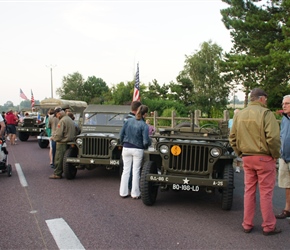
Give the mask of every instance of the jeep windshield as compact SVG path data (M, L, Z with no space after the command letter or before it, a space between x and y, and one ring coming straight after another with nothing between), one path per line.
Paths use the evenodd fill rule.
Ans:
M90 125L94 126L98 125L107 126L123 126L124 120L127 115L127 112L126 114L102 113L85 113L84 125Z

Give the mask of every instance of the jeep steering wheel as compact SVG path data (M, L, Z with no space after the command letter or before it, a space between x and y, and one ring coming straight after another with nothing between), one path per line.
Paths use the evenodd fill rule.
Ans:
M207 131L207 133L211 133L219 135L222 133L220 129L217 125L209 123L210 124L205 124L200 127L199 133L203 133L202 132L203 129Z

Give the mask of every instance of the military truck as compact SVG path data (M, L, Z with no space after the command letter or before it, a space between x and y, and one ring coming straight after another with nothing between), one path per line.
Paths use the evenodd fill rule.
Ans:
M17 129L17 133L20 141L26 141L28 140L30 136L36 136L40 134L44 129L45 125L44 120L44 116L40 113L42 112L26 112L24 113L29 114L22 118L21 118L18 124Z
M186 124L172 128L159 129L159 134L151 137L156 141L155 145L144 152L144 162L141 173L140 188L141 186L141 198L144 204L149 206L153 205L156 201L159 190L163 191L172 190L174 191L195 192L215 193L216 189L221 195L221 208L224 210L231 210L233 199L234 182L233 161L235 157L231 153L233 151L229 144L228 137L228 130L227 121L223 121L218 125L208 124L198 127L191 122L189 126Z
M124 121L130 111L130 106L104 105L89 105L84 111L81 133L76 137L74 142L69 143L69 147L66 152L64 158L63 168L66 179L75 179L78 170L84 169L91 170L100 167L104 167L109 170L114 170L118 168L122 168L122 158L121 160L122 147L119 141L119 133L124 123Z
M41 101L39 106L37 106L44 114L48 114L47 113L50 108L54 109L57 107L65 108L69 108L74 115L75 117L75 121L81 124L82 115L84 110L87 106L87 103L83 101L70 100L56 99L52 98L48 98ZM38 144L40 148L46 148L49 144L49 138L46 133L45 126L45 124L44 124L41 131L38 132L38 137L37 135L38 143Z

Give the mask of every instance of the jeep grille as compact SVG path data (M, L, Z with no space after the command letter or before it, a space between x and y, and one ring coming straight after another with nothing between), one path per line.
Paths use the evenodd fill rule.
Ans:
M181 154L177 156L170 154L169 163L169 169L174 171L177 172L184 172L201 173L206 174L208 173L209 155L210 151L210 147L209 146L201 145L179 145L181 148Z
M104 157L109 157L109 151L110 139L106 138L83 138L82 147L82 155L86 157L101 157L106 158Z

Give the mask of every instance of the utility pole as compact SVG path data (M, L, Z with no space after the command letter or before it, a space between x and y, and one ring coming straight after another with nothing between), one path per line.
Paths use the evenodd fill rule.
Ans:
M53 98L53 76L52 71L54 67L55 69L56 65L46 65L46 67L50 68L51 82L51 98Z

